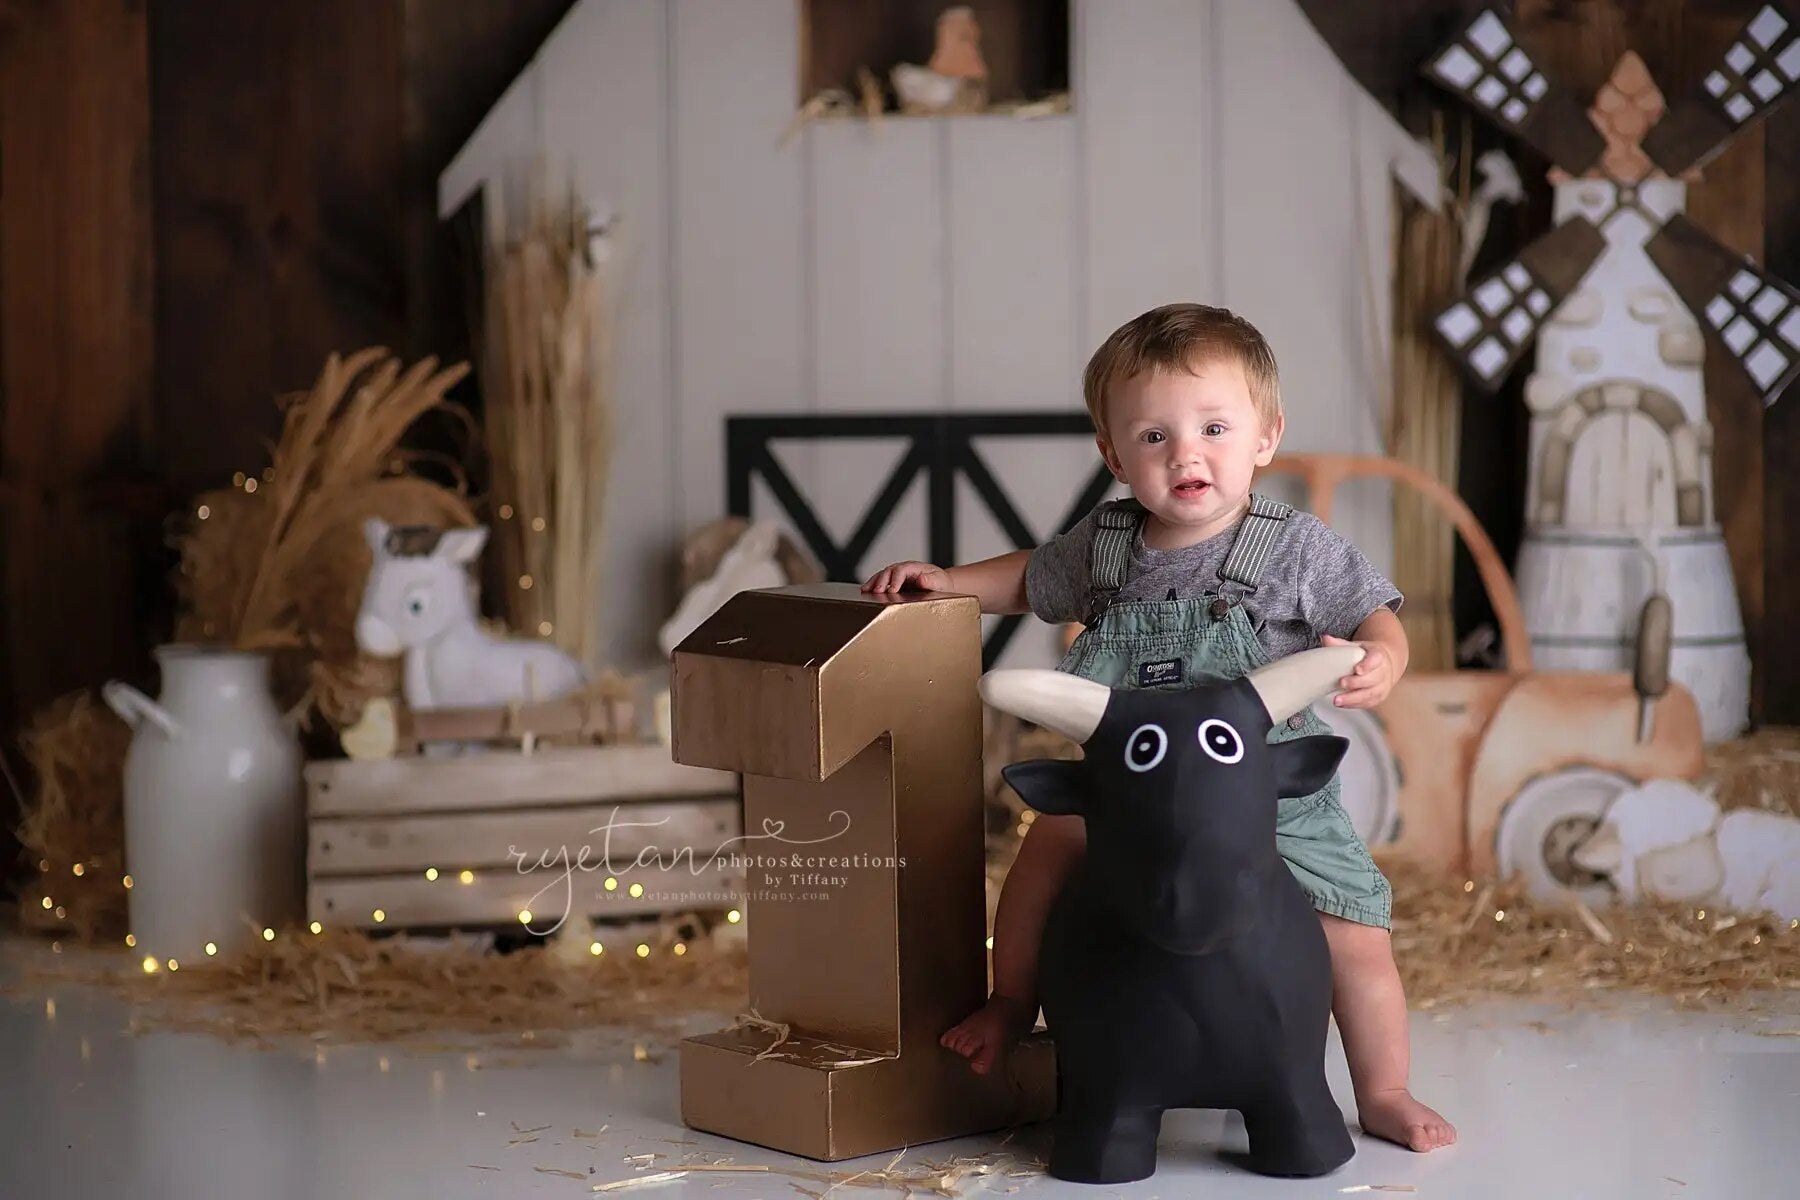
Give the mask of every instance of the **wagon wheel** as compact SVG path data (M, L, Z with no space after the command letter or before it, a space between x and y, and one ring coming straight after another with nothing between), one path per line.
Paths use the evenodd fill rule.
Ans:
M1500 877L1521 876L1534 896L1554 898L1574 895L1589 903L1608 903L1617 895L1609 880L1577 865L1571 856L1591 837L1614 798L1635 785L1622 774L1591 767L1575 767L1538 777L1524 786L1503 811L1496 832L1496 853Z
M1307 508L1328 524L1335 490L1346 478L1381 477L1406 483L1425 496L1453 525L1472 557L1497 617L1508 671L1523 674L1532 670L1530 640L1515 587L1506 566L1480 523L1461 498L1428 472L1397 460L1375 456L1297 453L1279 456L1264 470L1301 476L1308 490Z
M1330 727L1332 734L1344 738L1351 744L1340 765L1341 802L1357 835L1366 845L1376 846L1397 840L1400 822L1398 799L1401 784L1399 769L1387 746L1380 722L1370 712L1335 707L1329 700L1313 704L1313 712Z

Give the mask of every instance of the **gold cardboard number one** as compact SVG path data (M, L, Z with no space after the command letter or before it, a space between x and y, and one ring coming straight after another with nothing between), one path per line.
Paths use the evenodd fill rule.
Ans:
M745 880L751 1005L764 1019L790 1026L790 1036L771 1053L772 1032L747 1025L685 1040L680 1058L682 1115L690 1127L821 1160L837 1160L1047 1117L1054 1107L1053 1063L1047 1041L1027 1039L1007 1072L980 1078L937 1041L944 1030L980 1005L986 993L979 612L969 597L875 598L843 583L739 593L675 649L672 666L673 757L680 763L737 771L743 775Z

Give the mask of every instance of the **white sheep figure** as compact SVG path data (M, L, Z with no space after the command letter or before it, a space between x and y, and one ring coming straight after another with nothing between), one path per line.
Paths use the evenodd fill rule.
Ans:
M1609 805L1595 834L1572 855L1576 864L1609 877L1623 901L1642 899L1716 906L1747 913L1770 912L1786 920L1800 918L1800 819L1753 809L1737 809L1723 815L1713 799L1680 781L1659 778L1623 793Z
M373 556L354 630L359 648L380 658L403 655L402 692L411 710L499 706L518 701L549 700L578 690L586 683L581 667L568 655L547 642L497 637L485 631L478 622L478 593L466 567L479 557L488 533L484 527L437 530L394 526L372 517L363 526Z

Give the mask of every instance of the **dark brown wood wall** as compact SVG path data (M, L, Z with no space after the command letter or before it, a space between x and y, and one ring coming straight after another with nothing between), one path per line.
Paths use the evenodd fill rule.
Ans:
M172 617L162 519L194 493L259 465L278 424L275 396L309 385L327 353L379 342L409 355L464 356L457 274L435 216L435 178L573 2L569 0L256 0L0 0L0 575L0 739L16 764L14 733L31 712L63 692L118 676L151 682L150 649L168 633ZM9 834L0 832L0 878L11 859Z

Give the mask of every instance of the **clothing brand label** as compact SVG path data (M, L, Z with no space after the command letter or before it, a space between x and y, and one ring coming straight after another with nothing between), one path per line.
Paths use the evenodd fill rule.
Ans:
M1138 664L1137 670L1139 687L1157 687L1181 682L1183 677L1183 664L1179 658Z

